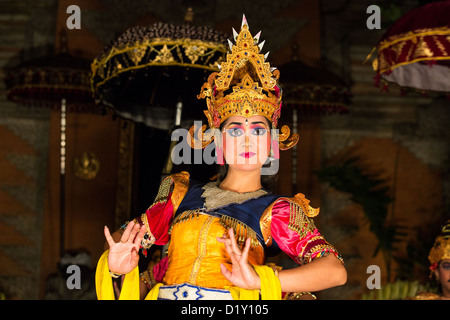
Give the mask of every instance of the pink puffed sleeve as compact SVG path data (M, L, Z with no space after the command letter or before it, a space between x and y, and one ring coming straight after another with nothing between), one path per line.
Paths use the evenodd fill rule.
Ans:
M343 261L335 248L324 239L315 226L314 221L305 212L305 206L299 205L288 198L283 198L278 200L273 204L271 222L271 235L281 250L299 264L304 264L310 262L314 259L328 253L333 253L342 263Z

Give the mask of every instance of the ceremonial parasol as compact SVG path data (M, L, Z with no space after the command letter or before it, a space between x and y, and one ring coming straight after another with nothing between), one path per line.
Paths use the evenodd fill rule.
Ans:
M318 67L311 67L300 61L295 59L279 67L281 75L280 80L283 90L283 105L288 108L292 108L300 112L312 114L327 114L344 113L348 112L348 105L350 104L351 94L350 88L346 85L342 79L333 73Z
M151 189L160 182L148 183L156 178L156 167L163 161L161 180L175 169L170 156L177 141L172 141L166 150L166 140L171 140L171 131L179 127L190 127L193 121L205 119L203 102L196 98L211 72L217 71L227 51L227 39L225 35L208 26L193 26L192 21L192 11L188 10L183 24L174 24L159 22L150 25L130 27L101 51L91 64L91 87L95 102L99 105L113 110L116 115L135 124L140 136L136 150L143 155L136 159L140 171L139 178L147 182L138 188L137 205L144 207L149 193L156 191ZM192 175L196 168L200 175L208 175L204 166L193 166L189 168ZM152 157L153 165L149 165L148 157ZM163 153L165 157L154 157Z
M119 116L151 127L168 130L173 127L177 105L183 107L183 120L203 119L203 114L197 96L202 85L212 71L218 71L218 66L226 54L226 37L221 33L207 26L194 26L187 23L180 25L159 22L148 26L137 26L128 29L109 46L104 49L92 63L91 86L96 103L112 108ZM181 120L178 113L177 120Z
M415 8L395 22L386 32L376 47L379 56L373 60L373 69L377 72L376 79L378 85L381 79L385 84L394 83L404 88L410 88L422 91L439 92L450 92L450 1L436 1L421 7Z
M60 257L65 255L65 177L66 155L66 112L87 112L98 113L99 109L94 103L89 84L89 67L90 61L82 58L73 56L67 53L65 38L62 34L61 43L61 53L44 57L32 59L24 62L7 71L5 81L8 100L31 107L46 107L61 111L60 153Z
M62 99L66 99L68 111L92 111L97 108L93 104L92 96L90 92L89 83L89 60L76 57L64 52L59 54L34 59L24 62L9 70L5 78L8 99L20 104L32 107L48 107L56 109L60 109Z

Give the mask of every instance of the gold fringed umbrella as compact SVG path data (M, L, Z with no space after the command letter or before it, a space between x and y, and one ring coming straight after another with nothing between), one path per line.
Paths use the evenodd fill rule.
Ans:
M378 55L372 62L373 68L376 73L376 86L382 84L386 88L389 83L393 83L403 88L418 90L424 92L439 92L446 93L450 92L450 1L436 1L421 7L415 8L395 22L387 31L379 42L376 47Z
M221 33L209 27L197 27L187 23L180 25L168 24L160 22L149 26L138 26L130 28L120 36L109 46L104 49L92 63L91 87L97 104L111 108L121 117L153 127L168 130L172 128L176 112L176 107L181 101L183 109L183 119L202 119L203 114L198 106L197 94L211 71L218 71L218 66L226 54L226 37Z

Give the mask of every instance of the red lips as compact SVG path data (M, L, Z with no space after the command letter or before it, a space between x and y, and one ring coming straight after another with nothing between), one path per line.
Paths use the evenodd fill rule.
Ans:
M240 156L245 158L249 158L255 155L257 153L251 152L244 152L240 154Z

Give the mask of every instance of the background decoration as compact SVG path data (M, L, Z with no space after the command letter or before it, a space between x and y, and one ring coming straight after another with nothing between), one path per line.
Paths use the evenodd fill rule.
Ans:
M450 49L450 28L449 24L450 8L450 1L436 1L426 5L413 9L396 21L385 33L376 47L378 57L372 61L373 68L376 72L376 85L383 81L385 87L390 83L394 83L404 88L410 88L421 91L444 92L450 92Z
M348 107L351 102L351 91L348 85L337 75L321 67L313 67L309 66L300 60L298 56L298 45L293 43L292 47L293 55L291 60L279 67L281 75L280 80L283 90L283 105L289 108L296 109L301 114L340 114L348 112Z
M48 107L60 110L61 117L60 138L60 255L62 258L65 254L65 212L66 196L65 187L66 165L66 112L70 111L77 112L100 112L90 96L89 81L89 61L83 58L73 56L67 52L67 39L64 31L60 33L60 48L61 52L57 54L28 60L9 70L5 78L8 99L12 101L32 107Z

